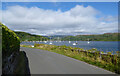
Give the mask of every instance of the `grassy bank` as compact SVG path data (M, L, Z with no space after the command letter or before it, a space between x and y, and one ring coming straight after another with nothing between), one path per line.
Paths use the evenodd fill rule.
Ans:
M75 59L83 61L96 66L103 68L110 71L114 72L118 74L120 74L120 57L117 56L119 55L111 55L111 54L109 51L108 54L102 54L100 55L99 51L96 50L98 49L95 49L85 50L81 48L76 48L75 46L75 48L63 45L63 46L50 45L44 44L35 44L34 47L35 48L39 49L46 50L60 54L70 57L75 58ZM32 47L29 45L20 45L23 47L27 47L34 48Z

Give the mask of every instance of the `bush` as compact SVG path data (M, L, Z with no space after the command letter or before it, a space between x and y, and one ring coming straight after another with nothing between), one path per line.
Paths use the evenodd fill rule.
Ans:
M6 27L6 26L1 23L0 24L2 27L2 51L3 55L2 53L3 57L8 56L12 53L15 52L19 51L20 47L20 40L18 36L11 30Z
M2 26L0 26L0 69L2 66L1 64L2 60Z

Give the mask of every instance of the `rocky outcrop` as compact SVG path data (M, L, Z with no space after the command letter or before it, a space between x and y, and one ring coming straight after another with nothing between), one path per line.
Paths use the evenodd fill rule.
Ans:
M0 24L2 27L2 75L15 74L26 74L30 75L29 65L28 63L28 59L24 51L20 51L20 40L18 36L11 30L9 29L4 25L0 23Z

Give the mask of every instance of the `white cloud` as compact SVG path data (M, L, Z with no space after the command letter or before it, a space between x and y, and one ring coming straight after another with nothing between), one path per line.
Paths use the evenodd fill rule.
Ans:
M103 20L107 22L113 22L118 20L118 17L116 16L112 16L108 15L110 16L101 17L100 20Z
M118 27L117 24L117 20L114 20L117 18L110 16L106 17L96 18L96 15L98 15L99 11L90 6L86 7L80 5L76 5L75 7L70 9L70 10L63 12L60 10L56 11L52 10L45 10L37 7L33 7L29 8L21 6L11 6L7 8L8 9L2 11L2 22L6 24L10 29L15 30L20 30L26 32L37 34L47 35L54 34L90 34L101 33L112 32L116 32Z

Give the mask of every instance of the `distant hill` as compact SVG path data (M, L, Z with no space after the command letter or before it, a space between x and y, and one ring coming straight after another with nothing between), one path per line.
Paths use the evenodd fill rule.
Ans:
M41 39L44 40L49 40L50 36L52 40L56 40L69 41L69 40L72 41L77 41L75 40L80 41L88 41L89 38L89 41L120 41L120 38L117 36L120 35L120 33L108 33L96 35L79 35L75 36L63 35L58 35L46 36L34 35L29 33L23 32L14 32L17 34L21 41L41 41Z
M88 41L89 38L89 41L120 41L120 39L118 35L120 35L120 33L104 33L106 34L93 35L83 35L71 36L67 36L62 38L61 40L67 41L71 40L69 41L77 41L75 40L80 41Z
M70 35L52 35L50 36L44 36L50 39L51 38L53 40L60 40L65 37Z
M37 35L32 34L24 32L16 32L15 30L15 32L22 42L23 41L35 41L48 40L48 38L43 36Z

